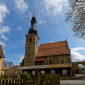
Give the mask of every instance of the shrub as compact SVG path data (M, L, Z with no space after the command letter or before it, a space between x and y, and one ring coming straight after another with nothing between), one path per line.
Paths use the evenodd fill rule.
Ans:
M19 73L17 76L17 79L20 79L21 77L21 75Z
M21 78L25 80L27 80L31 78L30 74L28 73L23 73L22 75L21 73Z

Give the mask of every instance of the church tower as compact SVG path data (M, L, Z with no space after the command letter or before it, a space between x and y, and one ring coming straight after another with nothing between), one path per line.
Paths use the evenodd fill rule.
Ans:
M31 22L31 26L29 30L27 35L26 36L26 41L25 52L25 56L21 64L21 66L30 66L35 65L35 60L36 54L38 51L38 42L39 38L37 34L38 34L36 27L36 22L37 24L36 18L34 13L34 17L33 15Z

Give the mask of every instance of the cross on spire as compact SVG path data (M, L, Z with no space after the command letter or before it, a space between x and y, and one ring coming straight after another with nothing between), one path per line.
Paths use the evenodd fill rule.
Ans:
M34 17L35 15L35 7L34 9Z
M35 15L35 7L34 9L34 17Z

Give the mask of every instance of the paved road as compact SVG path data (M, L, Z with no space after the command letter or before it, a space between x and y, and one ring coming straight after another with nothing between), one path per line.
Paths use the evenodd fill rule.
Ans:
M60 85L85 85L85 80L61 80L60 83Z
M74 80L62 80L60 81L60 85L85 85L85 74L79 74L78 76L77 74Z

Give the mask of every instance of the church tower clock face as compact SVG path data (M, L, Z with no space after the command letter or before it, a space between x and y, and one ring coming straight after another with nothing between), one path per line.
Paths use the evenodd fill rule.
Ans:
M32 17L31 24L31 26L29 30L27 35L26 36L26 40L25 53L24 62L24 66L26 66L35 65L35 60L36 54L38 51L38 42L39 38L37 34L38 34L36 27L36 23L37 23L35 15Z

